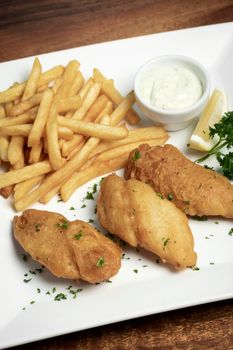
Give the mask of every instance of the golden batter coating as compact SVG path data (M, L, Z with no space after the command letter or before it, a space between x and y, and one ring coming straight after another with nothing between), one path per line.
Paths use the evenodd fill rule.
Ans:
M135 180L125 180L115 175L110 175L103 180L98 198L97 209L98 217L101 225L111 233L119 237L134 247L139 246L158 255L162 260L178 268L184 268L188 266L194 266L196 263L196 254L194 251L194 242L192 233L189 227L186 215L181 211L171 202L158 196L148 184Z
M13 225L14 236L24 249L36 260L48 268L55 276L72 279L82 279L91 283L101 282L108 279L117 273L121 265L121 250L116 244L99 232L93 227L85 222L78 220L71 222L66 219L63 215L51 212L30 209L23 212L22 216L14 216Z
M127 166L125 170L125 179L136 179L148 184L157 192L161 193L165 198L169 198L179 208L184 211L187 215L194 216L222 216L228 218L233 218L233 187L226 177L219 174L212 170L207 169L195 163L188 159L175 147L168 144L162 147L158 146L152 147L145 145L140 145L138 149L131 152ZM138 156L135 158L135 151Z

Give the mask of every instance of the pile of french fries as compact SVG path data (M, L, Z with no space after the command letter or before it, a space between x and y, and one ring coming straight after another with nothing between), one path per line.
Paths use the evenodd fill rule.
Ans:
M140 121L139 117L132 107L135 101L133 91L123 98L115 87L112 79L108 79L97 69L93 69L93 76L85 80L80 70L80 63L76 60L70 61L66 67L59 65L43 73L39 58L35 58L28 80L22 83L16 83L7 90L0 92L0 161L8 171L0 173L0 194L6 198L13 194L15 208L19 211L23 210L38 201L46 204L55 194L60 193L62 200L67 201L77 188L94 178L119 169L125 166L129 153L143 142L152 145L164 144L168 137L165 131L161 128L153 126L128 130L127 124L138 125Z

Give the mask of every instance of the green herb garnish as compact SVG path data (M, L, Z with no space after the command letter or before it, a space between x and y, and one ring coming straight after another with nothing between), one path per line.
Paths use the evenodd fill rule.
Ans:
M84 203L81 207L81 208L85 208L86 206Z
M68 209L70 210L74 210L76 209L72 206Z
M77 232L79 233L74 235L74 236L76 240L78 240L82 237L83 233L82 229L81 231Z
M137 149L134 153L134 154L132 158L133 161L135 161L141 158L141 154Z
M62 220L62 222L61 223L57 223L57 227L60 228L64 229L68 229L68 222L66 220Z
M169 201L173 200L173 196L170 192L167 196L167 198Z
M138 273L138 269L134 269L134 271L133 269L134 273Z
M223 153L221 151L225 146L227 150L231 149L233 145L233 111L229 112L226 112L217 124L216 122L213 127L209 127L209 135L212 140L216 136L218 136L219 140L208 152L205 156L196 160L197 163L201 163L209 157L215 155L222 169L223 174L233 181L233 152Z
M57 294L54 298L55 301L66 300L67 298L67 297L64 293L61 293Z
M87 192L85 199L90 200L94 200L94 197L92 192Z
M166 238L166 240L164 236L162 239L163 245L163 249L165 249L165 248L168 244L170 240L170 238Z
M98 260L96 264L97 267L102 267L106 264L105 263L104 257L101 256Z
M24 254L21 254L21 256L22 260L27 261L28 259L28 255Z
M228 235L233 236L233 229L232 227L228 233Z

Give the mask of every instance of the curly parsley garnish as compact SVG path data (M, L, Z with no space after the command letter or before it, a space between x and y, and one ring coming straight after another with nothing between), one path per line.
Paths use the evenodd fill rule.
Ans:
M162 239L163 245L163 249L165 249L165 248L168 244L170 240L170 238L166 238L166 240L164 236Z
M201 163L209 157L215 155L222 169L223 174L231 180L233 180L233 152L223 153L221 151L225 146L227 150L230 150L233 146L233 111L230 112L226 112L218 123L215 123L213 127L209 127L209 135L212 140L216 136L218 136L219 140L208 152L205 156L201 158L196 160L197 163Z

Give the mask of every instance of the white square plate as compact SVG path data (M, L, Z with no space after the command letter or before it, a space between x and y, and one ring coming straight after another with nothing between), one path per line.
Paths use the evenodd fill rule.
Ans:
M233 297L233 237L227 234L233 225L232 221L213 218L202 223L189 219L195 242L195 249L198 255L198 272L191 269L179 272L171 271L168 267L157 263L152 255L126 247L125 257L122 261L122 268L111 282L93 286L82 283L77 287L83 289L74 300L67 287L71 284L75 287L70 281L57 279L44 270L41 275L37 269L36 275L29 272L40 266L30 260L26 262L21 259L22 250L12 237L12 218L16 214L11 205L11 200L0 199L0 206L2 218L0 236L0 264L2 268L1 274L0 305L0 348L7 347L84 329L150 314ZM91 74L94 67L98 67L106 76L115 80L116 85L123 95L132 89L135 72L146 61L156 56L167 54L182 54L190 56L199 61L208 69L212 80L212 89L216 87L223 89L228 94L229 110L232 110L233 92L233 72L232 65L233 43L233 23L222 24L163 33L104 43L46 54L39 57L44 70L58 64L65 64L70 60L76 58L81 62L81 69L87 76ZM34 208L43 209L60 212L72 220L79 218L86 220L94 218L97 225L93 201L85 200L86 208L81 208L83 199L89 187L99 180L98 179L77 190L68 203L58 202L56 197L46 206L36 204ZM14 82L24 80L29 72L33 57L0 64L0 90L5 89ZM175 145L188 156L186 145L194 125L187 129L172 133L169 142ZM67 300L54 301L54 296L61 292L67 294ZM24 283L23 279L31 279L30 283ZM72 205L76 210L69 210ZM45 293L50 290L50 295ZM137 269L138 273L133 272Z

